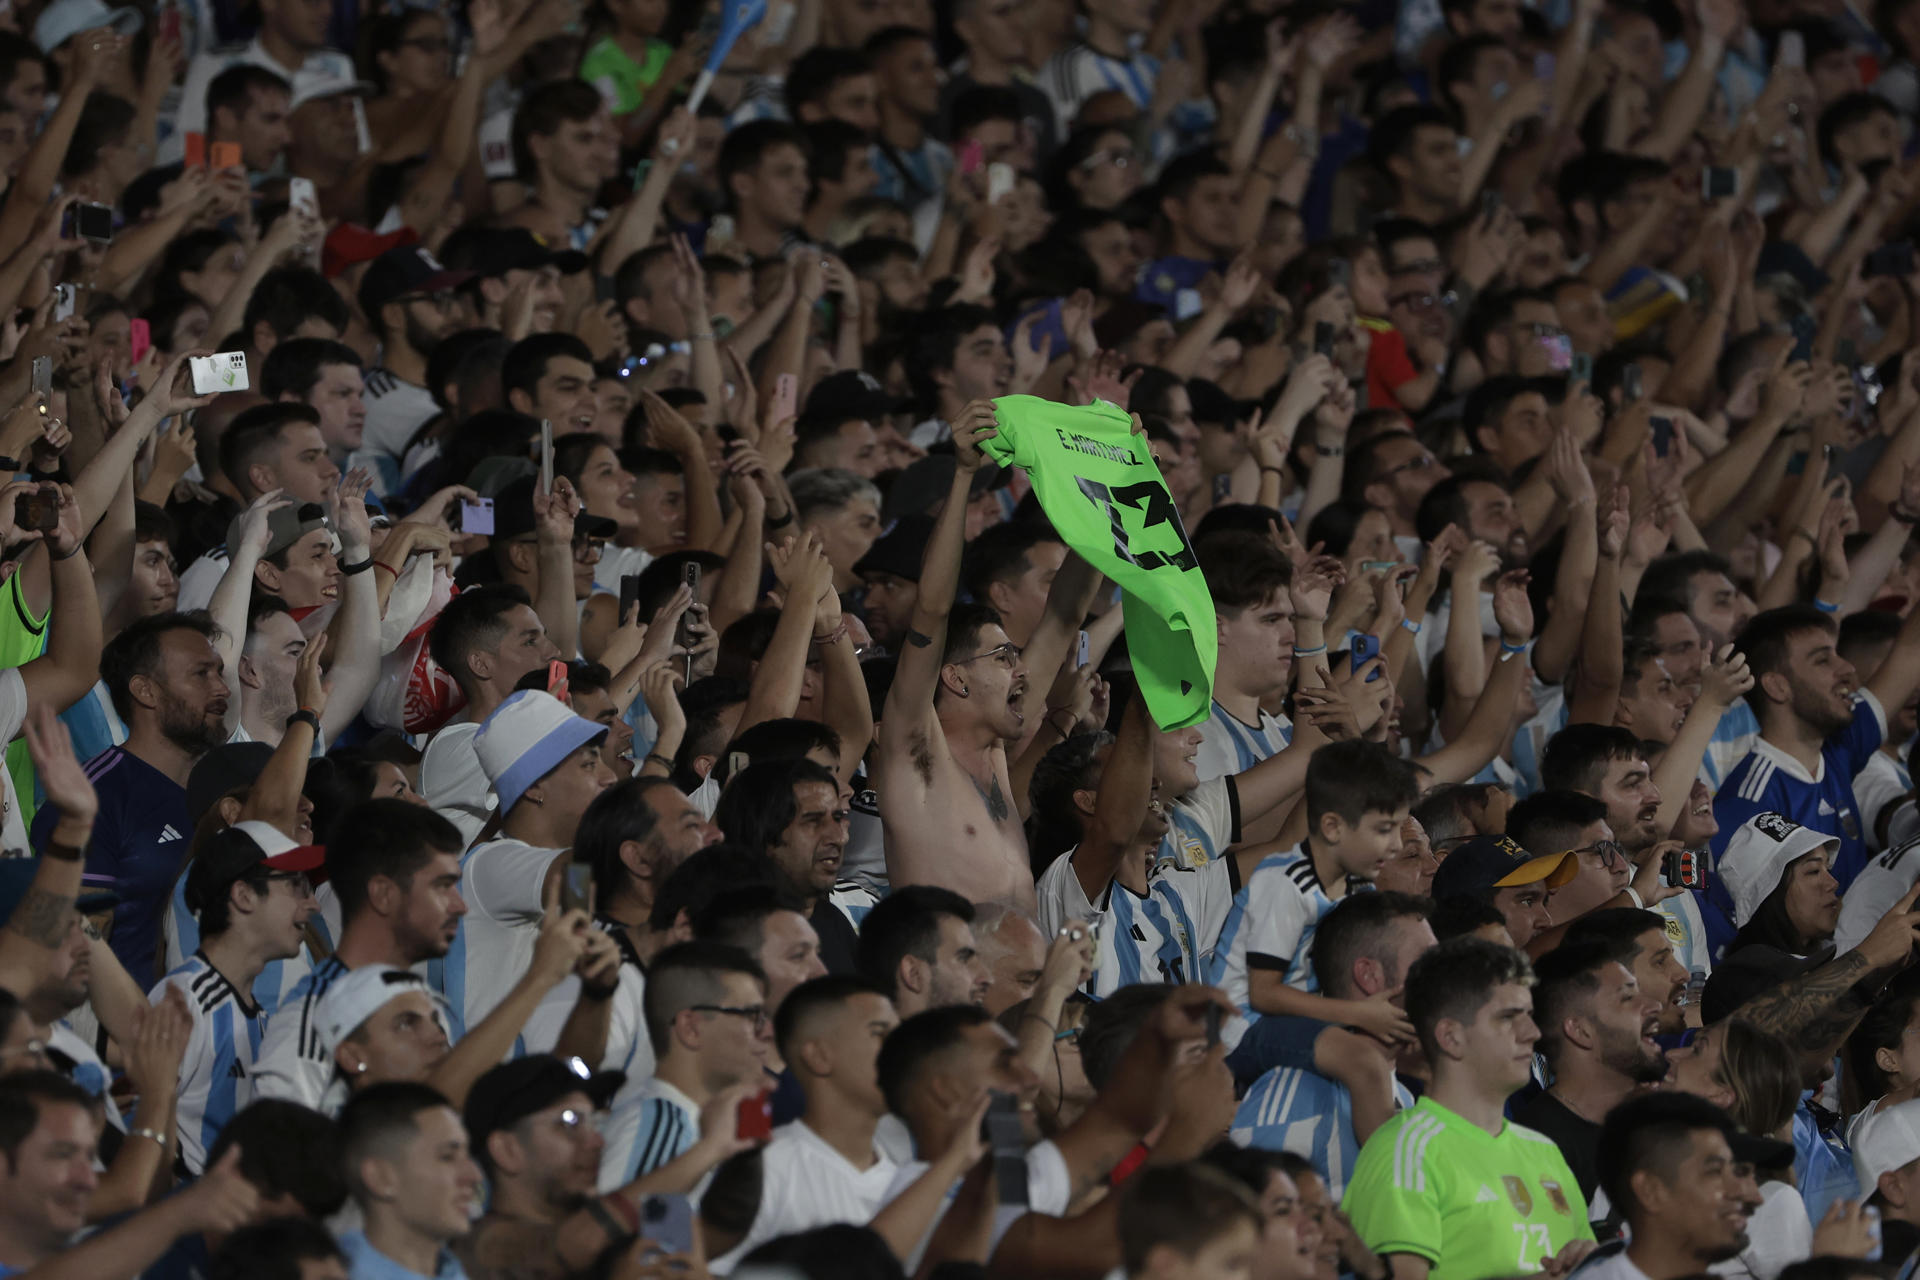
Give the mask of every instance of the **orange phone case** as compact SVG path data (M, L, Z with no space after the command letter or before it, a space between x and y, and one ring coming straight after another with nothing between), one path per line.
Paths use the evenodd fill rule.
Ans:
M213 142L210 148L211 167L216 170L239 168L243 165L241 146L236 142Z
M207 163L207 151L205 134L198 132L188 132L185 137L184 164L188 167L205 167Z

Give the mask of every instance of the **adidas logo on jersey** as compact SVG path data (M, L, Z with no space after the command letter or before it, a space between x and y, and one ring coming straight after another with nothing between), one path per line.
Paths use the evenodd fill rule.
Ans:
M182 839L183 835L170 824L165 824L155 843L165 843Z
M1475 1201L1476 1204L1494 1202L1498 1202L1501 1198L1488 1184L1482 1184Z
M230 1064L227 1074L231 1077L244 1080L247 1076L246 1068L237 1056Z

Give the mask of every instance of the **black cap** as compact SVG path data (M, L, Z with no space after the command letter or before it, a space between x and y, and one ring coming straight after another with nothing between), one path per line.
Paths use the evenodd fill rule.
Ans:
M911 399L889 395L880 381L865 370L852 369L834 373L817 382L809 393L800 414L804 419L863 419L874 421L905 410L911 406Z
M1560 889L1578 873L1578 858L1566 852L1534 857L1506 835L1481 835L1448 852L1435 875L1432 896L1437 900L1455 897L1486 901L1496 889L1539 883L1545 889Z
M886 494L883 505L883 518L894 522L910 514L928 514L934 506L944 501L950 492L957 461L952 453L938 453L915 461L894 478ZM975 472L969 488L970 497L976 497L1012 482L1011 471L989 461Z
M914 512L901 517L892 523L855 564L854 573L863 576L872 573L885 573L911 581L919 581L926 548L934 523L932 517Z
M224 743L205 753L192 767L186 786L186 800L190 819L196 826L217 801L244 787L250 787L259 777L273 753L273 748L263 742Z
M501 489L495 497L495 529L492 536L498 543L531 533L536 529L533 501L538 475L522 477ZM591 515L583 509L575 516L574 536L610 539L619 531L616 522L607 518Z
M584 253L568 249L555 250L546 245L529 230L518 228L470 227L455 231L443 245L443 256L449 265L483 277L498 277L511 270L537 270L549 265L557 266L563 274L570 274L586 269L589 260Z
M623 1072L591 1073L580 1058L563 1059L551 1054L537 1054L516 1059L491 1068L472 1085L465 1102L464 1117L470 1145L480 1147L493 1132L508 1128L573 1093L584 1092L596 1106L605 1106L626 1080Z
M385 304L403 296L435 293L455 288L472 278L473 271L450 270L423 246L411 245L385 251L368 263L361 278L358 295L362 313L374 317Z
M1824 955L1796 956L1767 944L1752 944L1729 952L1715 965L1702 993L1701 1010L1704 1021L1709 1024L1726 1018L1751 1001L1819 966L1824 960Z
M305 873L315 884L324 879L325 847L318 845L298 845L267 823L250 820L215 832L203 842L188 866L184 890L187 908L197 914L209 903L223 898L231 884L262 864L276 871Z

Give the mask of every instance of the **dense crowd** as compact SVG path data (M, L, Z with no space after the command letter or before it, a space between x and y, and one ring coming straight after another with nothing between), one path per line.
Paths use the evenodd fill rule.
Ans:
M1912 1280L1920 1262L1920 305L1920 0L131 0L0 0L0 1275L45 1280L1496 1280Z

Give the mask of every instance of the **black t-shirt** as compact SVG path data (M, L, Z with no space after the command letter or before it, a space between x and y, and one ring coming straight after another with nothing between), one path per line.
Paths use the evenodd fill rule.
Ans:
M852 975L856 973L855 957L857 941L857 931L844 913L826 898L817 899L809 921L818 935L820 960L830 975Z
M1596 1149L1600 1126L1582 1118L1549 1093L1542 1091L1514 1110L1513 1120L1554 1140L1579 1184L1584 1199L1591 1206L1597 1186Z

